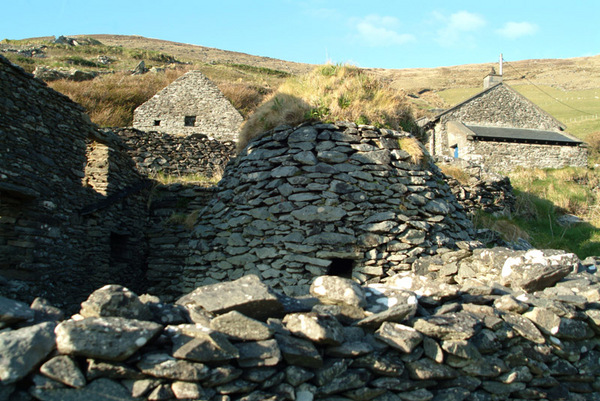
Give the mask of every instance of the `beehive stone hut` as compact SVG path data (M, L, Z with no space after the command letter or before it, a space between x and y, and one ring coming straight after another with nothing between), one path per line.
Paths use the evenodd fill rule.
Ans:
M143 275L143 261L145 250L144 227L146 218L144 190L146 183L135 171L134 164L122 149L122 145L116 136L98 131L80 106L0 56L0 294L31 301L34 296L44 296L59 305L73 304L102 283L117 282L140 289ZM8 281L20 282L21 286L4 286Z
M433 155L450 156L479 163L494 171L508 171L518 166L544 168L558 168L568 166L575 166L579 167L587 165L587 146L580 140L564 131L566 127L508 85L502 82L502 77L498 75L489 75L484 81L484 88L481 92L436 116L424 126L429 135L428 148Z
M214 83L199 71L190 71L176 80L149 100L134 110L133 127L145 131L159 131L177 135L205 134L218 140L225 141L236 141L243 118Z
M236 159L230 162L212 200L201 213L190 247L193 251L181 271L173 270L161 272L163 283L172 283L171 290L180 292L225 279L234 279L250 273L256 274L273 287L292 294L306 290L313 277L325 274L353 277L362 282L373 281L400 270L409 269L419 255L447 251L471 239L472 226L453 196L439 171L425 156L415 161L424 150L418 141L406 133L347 123L325 124L306 124L296 128L280 127L251 142Z

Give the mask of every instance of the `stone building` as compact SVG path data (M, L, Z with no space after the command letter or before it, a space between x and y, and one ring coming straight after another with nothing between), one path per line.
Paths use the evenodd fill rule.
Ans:
M335 124L309 124L294 128L280 127L251 142L242 153L228 164L223 177L206 208L200 211L187 248L190 252L185 263L175 267L149 266L149 276L158 278L150 283L162 293L182 293L201 285L240 277L247 274L256 274L268 284L289 294L305 293L314 277L325 274L353 277L362 282L376 280L401 270L408 270L419 255L445 252L472 238L473 231L471 222L453 196L441 173L425 155L421 161L416 155L426 152L417 140L406 133L340 122Z
M140 289L143 283L145 246L144 231L148 182L136 173L133 162L122 149L123 145L115 134L100 132L90 121L83 108L0 56L0 277L27 283L14 295L26 300L33 295L46 297L57 305L74 304L98 285L113 282Z
M484 90L461 103L439 114L424 125L428 135L428 148L432 154L450 156L480 163L494 171L508 171L518 166L546 168L558 168L568 166L587 166L587 147L583 142L565 132L565 126L502 81L502 76L491 74L484 81Z
M190 71L160 91L152 98L137 108L134 112L133 124L134 128L145 131L160 131L178 135L188 135L196 133L205 134L222 141L236 141L243 118L225 97L215 84L199 71Z

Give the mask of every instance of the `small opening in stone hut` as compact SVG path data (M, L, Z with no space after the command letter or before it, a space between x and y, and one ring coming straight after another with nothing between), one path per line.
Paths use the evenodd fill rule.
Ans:
M152 125L156 126L160 126L161 120L154 120L154 124Z
M187 126L191 126L191 127L195 126L196 118L196 116L185 116L184 121L184 125Z
M351 278L354 265L354 261L350 259L335 258L332 259L327 271L327 275L337 276L347 278Z
M126 262L128 259L129 249L128 245L129 239L127 235L118 234L118 233L111 232L110 237L110 259L113 264Z

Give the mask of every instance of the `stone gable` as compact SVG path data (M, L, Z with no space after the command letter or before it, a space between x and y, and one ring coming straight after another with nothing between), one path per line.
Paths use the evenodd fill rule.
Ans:
M587 162L587 150L578 144L571 146L564 144L513 143L506 139L483 142L472 138L464 127L468 125L475 126L527 129L542 131L560 132L564 136L571 138L564 130L564 125L545 112L506 84L500 83L485 90L454 107L442 113L426 125L429 137L428 148L434 155L455 156L458 152L458 157L484 164L487 168L498 171L507 171L517 166L534 167L543 167L585 166Z
M243 118L225 97L215 84L199 71L190 71L176 80L134 111L133 126L137 129L147 131L161 131L177 135L189 135L195 133L204 134L216 139L226 141L236 141Z

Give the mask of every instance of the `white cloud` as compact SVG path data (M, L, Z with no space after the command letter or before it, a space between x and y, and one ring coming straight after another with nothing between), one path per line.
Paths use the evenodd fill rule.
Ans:
M516 39L523 36L529 36L535 34L538 30L538 26L535 24L527 22L507 22L502 28L497 30L496 32L501 35L509 39Z
M477 14L466 11L460 11L447 16L437 12L433 14L441 25L437 32L438 35L437 40L442 46L451 47L461 44L467 44L473 41L472 34L477 31L486 26L487 22L483 17Z
M369 15L361 19L353 19L352 22L356 30L361 41L372 47L379 47L395 45L402 45L416 40L415 35L404 33L399 33L400 22L397 18L390 16Z

